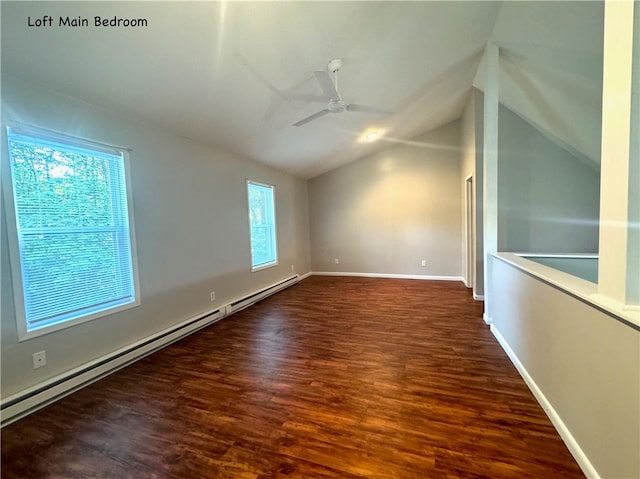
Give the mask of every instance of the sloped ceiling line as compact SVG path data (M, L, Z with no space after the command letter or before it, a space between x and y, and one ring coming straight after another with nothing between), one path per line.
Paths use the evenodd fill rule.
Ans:
M500 67L499 88L500 102L557 144L595 169L599 170L602 104L602 65L604 10L602 1L559 1L555 2L503 2L489 41L499 46L500 54ZM473 82L475 87L484 90L484 58Z
M258 161L307 179L356 159L385 145L358 143L357 138L368 127L387 129L398 139L407 140L460 117L470 88L478 53L490 36L502 4L488 1L364 2L38 2L1 2L2 72L63 95L80 99L123 116L148 123L240 157ZM341 72L341 90L350 103L373 105L396 113L389 119L372 114L329 115L300 129L291 124L317 110L313 103L321 93L316 82L308 81L313 71L323 68L331 58L345 58L345 67ZM44 16L145 18L149 21L146 29L62 28L33 29L27 26L27 19Z
M532 78L525 69L519 68L517 64L509 62L506 57L502 57L501 65L502 77L502 85L511 90L510 95L501 96L501 102L511 110L560 146L594 167L599 166L599 156L586 148L581 142L581 136L585 134L576 125L575 119L562 112L562 103L553 103L554 96L548 93L555 91L551 88L542 89ZM598 137L593 141L599 145Z

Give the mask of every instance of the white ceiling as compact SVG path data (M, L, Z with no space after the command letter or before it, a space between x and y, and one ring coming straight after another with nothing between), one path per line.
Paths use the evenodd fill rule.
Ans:
M2 73L42 83L50 90L69 95L129 117L146 121L185 137L279 168L304 178L310 178L387 146L390 142L411 140L420 134L460 118L473 84L482 90L482 77L478 70L486 42L490 39L501 47L501 102L566 146L596 162L599 155L603 2L513 2L459 1L223 2L12 2L2 1ZM322 95L320 87L313 75L335 57L345 60L339 75L339 88L345 102L368 105L393 112L392 116L354 112L330 114L297 128L292 124L326 107L325 103L291 100L291 95ZM89 18L89 28L28 27L27 19L45 15ZM147 28L108 28L92 26L94 16L148 19ZM366 144L357 140L370 127L386 130L385 140Z
M368 127L387 129L387 141L402 141L461 117L481 55L499 10L499 3L481 2L41 2L2 2L2 73L43 83L51 90L69 95L133 118L143 119L185 137L267 164L307 179L355 159L385 145L359 143L358 138ZM318 95L322 93L312 71L324 69L332 57L345 60L339 75L339 89L346 102L363 104L394 112L391 116L351 112L331 114L298 128L291 125L326 106L322 103L282 100L287 92ZM93 16L148 19L147 28L95 28ZM58 16L88 17L91 27L69 28L56 26ZM47 14L54 18L54 27L27 27L27 21Z

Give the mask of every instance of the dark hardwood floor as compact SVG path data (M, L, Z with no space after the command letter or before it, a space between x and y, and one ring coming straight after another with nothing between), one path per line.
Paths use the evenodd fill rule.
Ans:
M314 276L114 374L2 430L2 478L102 478L109 479L144 478L387 478L584 478L580 470L542 410L482 320L482 307L460 283Z

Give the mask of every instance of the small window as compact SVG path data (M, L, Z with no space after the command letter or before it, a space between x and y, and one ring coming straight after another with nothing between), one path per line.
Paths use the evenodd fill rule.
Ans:
M130 205L127 194L126 171L126 151L28 127L7 127L12 195L15 213L15 233L11 254L19 332L22 339L38 335L92 319L139 304Z
M247 181L250 228L251 250L251 261L252 271L275 265L277 264L276 226L275 213L274 190L273 186Z

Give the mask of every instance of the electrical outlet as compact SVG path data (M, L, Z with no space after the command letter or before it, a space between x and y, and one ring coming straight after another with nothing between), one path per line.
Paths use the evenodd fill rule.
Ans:
M215 301L216 298L215 291L211 291L210 294L210 299L212 302Z
M293 263L291 266L291 271L293 272L295 270L294 265Z
M340 262L339 258L336 258L335 257L334 262L336 265L340 264Z
M426 266L426 260L423 259L421 262L421 266L424 267Z
M46 351L41 351L33 354L33 369L41 368L42 367L46 366L47 362L46 361Z

